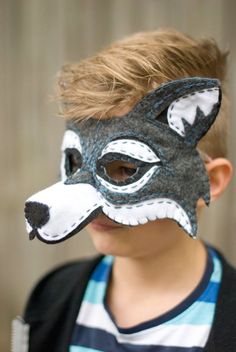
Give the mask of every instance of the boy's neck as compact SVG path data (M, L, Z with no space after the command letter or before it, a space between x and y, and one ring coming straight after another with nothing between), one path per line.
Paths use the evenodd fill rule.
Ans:
M143 321L151 319L166 312L174 307L186 298L196 287L200 281L204 273L206 265L207 255L205 247L200 240L193 240L187 237L182 237L182 239L174 245L160 251L156 250L143 257L116 257L114 263L107 297L108 303L117 321L118 325L125 326L135 325ZM132 306L138 308L144 301L146 308L142 308L136 313L132 312ZM129 314L122 314L121 310L130 309Z

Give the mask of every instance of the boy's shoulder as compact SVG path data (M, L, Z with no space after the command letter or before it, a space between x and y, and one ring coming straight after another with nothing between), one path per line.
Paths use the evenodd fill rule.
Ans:
M30 321L35 319L44 320L53 313L53 311L58 309L58 305L61 305L68 300L72 296L74 292L83 293L87 282L93 270L101 259L103 256L97 256L67 263L55 268L41 278L34 287L30 295L25 308L24 319L26 321Z

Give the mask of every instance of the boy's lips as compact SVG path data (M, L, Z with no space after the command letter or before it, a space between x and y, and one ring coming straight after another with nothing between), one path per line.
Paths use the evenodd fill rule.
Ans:
M107 220L104 220L96 219L92 221L91 221L89 225L94 229L97 230L101 230L105 231L121 228L124 226L115 223L111 221Z

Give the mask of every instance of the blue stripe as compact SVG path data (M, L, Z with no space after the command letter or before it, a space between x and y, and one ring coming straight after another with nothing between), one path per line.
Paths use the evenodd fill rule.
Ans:
M207 289L203 293L198 299L198 301L201 301L211 303L215 303L217 299L218 295L219 289L220 284L215 282L209 282Z
M98 282L91 280L90 280L87 287L83 300L84 301L95 304L102 304L106 290L106 283L104 282Z
M95 349L87 348L88 347L76 346L70 346L69 348L69 352L103 352L103 351Z
M213 303L208 303L198 301L194 303L187 309L185 311L174 318L164 323L163 325L181 325L185 324L194 325L211 325L213 320L215 308L215 304Z
M102 281L105 282L106 282L108 278L109 272L110 274L111 264L112 262L110 258L113 258L109 256L108 258L106 257L100 262L93 273L92 272L91 279L98 282Z
M85 346L92 351L96 351L123 352L173 352L201 352L204 350L200 347L194 347L186 348L188 347L168 346L140 345L124 343L120 344L113 335L109 333L99 329L90 328L83 326L79 326L77 325L74 332L72 343L72 345ZM72 352L77 352L76 349Z

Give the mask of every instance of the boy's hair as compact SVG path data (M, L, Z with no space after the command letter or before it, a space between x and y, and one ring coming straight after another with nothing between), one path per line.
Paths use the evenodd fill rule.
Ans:
M227 153L228 100L225 90L227 52L221 52L214 40L210 39L196 40L185 34L171 30L161 30L159 31L137 33L113 44L96 55L74 64L65 65L59 75L59 86L58 98L63 104L62 115L68 119L80 120L88 117L107 118L114 116L118 112L128 107L131 109L138 100L162 83L172 80L188 77L194 77L199 76L220 79L222 86L223 94L222 105L220 113L211 129L199 144L199 148L213 158L218 157L225 157Z

